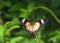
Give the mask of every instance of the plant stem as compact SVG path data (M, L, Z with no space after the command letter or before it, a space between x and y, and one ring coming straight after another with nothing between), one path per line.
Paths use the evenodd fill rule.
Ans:
M38 6L33 9L36 9L40 8L45 10L49 12L60 25L60 19L56 16L54 12L48 8L44 6Z
M40 43L40 41L37 35L35 34L36 39L38 43Z
M4 24L4 29L2 35L2 43L5 43L5 32L7 25L11 22L6 22L5 26Z

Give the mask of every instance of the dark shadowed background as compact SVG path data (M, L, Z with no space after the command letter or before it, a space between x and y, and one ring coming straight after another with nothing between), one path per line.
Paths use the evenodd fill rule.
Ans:
M31 34L30 34L24 30L25 29L21 27L21 24L19 20L18 21L19 17L23 17L31 21L36 21L42 18L47 18L48 20L48 21L45 25L41 27L39 31L37 33L39 40L40 38L40 43L60 43L60 0L0 0L0 43L38 43L35 39L34 41L34 36ZM53 11L54 14L52 14L48 11L50 10L46 11L46 9L44 10L43 8L44 6L50 9L52 13ZM35 9L34 8L39 6L43 6L41 8ZM51 15L55 15L53 16ZM57 17L55 18L53 17ZM57 18L57 20L55 19Z

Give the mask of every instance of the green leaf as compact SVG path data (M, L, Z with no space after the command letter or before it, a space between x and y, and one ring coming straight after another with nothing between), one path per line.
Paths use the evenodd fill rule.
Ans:
M15 43L20 42L23 38L24 40L24 38L20 36L21 37L16 37L11 39L10 42L11 43Z
M29 43L29 41L30 40L26 39L22 42L25 43Z
M3 26L4 25L0 24L0 41L2 41L2 34L4 30Z
M36 40L34 38L29 40L30 42L28 43L36 43Z
M33 11L35 4L36 3L32 2L28 4L27 9L28 13L31 13Z
M20 9L21 5L17 4L13 5L9 10L9 12L11 12L16 11Z
M27 10L23 8L21 8L20 11L25 12L27 12Z
M11 27L8 29L6 33L7 35L11 33L10 32L14 29L20 28L21 27L17 25L12 27Z
M18 16L21 17L27 18L29 14L27 12L23 12Z
M14 17L10 23L8 27L11 27L19 24L20 22L19 23L18 18Z

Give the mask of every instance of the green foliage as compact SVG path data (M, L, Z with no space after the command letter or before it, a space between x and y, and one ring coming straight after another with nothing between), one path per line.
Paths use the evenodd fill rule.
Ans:
M9 0L3 1L5 0L0 0L0 43L60 43L60 18L59 20L60 16L60 0L40 0L36 1L38 0L32 0L34 1L30 0ZM34 21L38 20L42 18L48 18L48 21L46 25L42 26L35 36L36 37L36 41L34 37L34 36L25 31L24 28L21 27L21 24L19 20L19 17L23 17L30 20L30 21Z
M0 24L0 43L2 40L2 36L3 30L3 26L4 25Z

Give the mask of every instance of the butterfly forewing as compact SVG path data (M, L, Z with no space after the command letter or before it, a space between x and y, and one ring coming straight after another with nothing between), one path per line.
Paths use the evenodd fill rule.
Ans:
M33 24L32 26L31 22L26 22L25 27L26 27L26 31L27 30L31 32L32 32L33 28Z
M39 22L35 22L34 25L34 30L32 31L36 31L39 30L39 29L41 26Z

